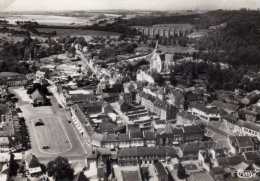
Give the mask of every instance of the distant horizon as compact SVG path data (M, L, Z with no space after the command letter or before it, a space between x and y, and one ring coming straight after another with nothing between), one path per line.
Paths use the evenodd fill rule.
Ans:
M94 0L96 1L90 0L40 0L0 0L0 7L2 11L7 12L44 12L79 11L130 11L186 11L190 10L194 11L215 10L219 9L228 10L238 10L244 8L252 10L256 10L260 8L260 0L162 0L164 1L158 0Z
M192 12L201 11L205 12L210 11L215 11L219 10L228 11L237 11L245 9L251 11L260 11L260 8L254 8L256 9L250 8L245 8L231 9L227 9L222 8L218 9L189 9L171 10L166 10L148 9L87 9L89 10L78 9L72 10L74 9L62 10L4 10L0 11L0 13L40 13L45 13L49 12L53 13L66 12L117 12L121 11L126 12L148 12L171 12L175 13L182 12L187 12L191 11Z

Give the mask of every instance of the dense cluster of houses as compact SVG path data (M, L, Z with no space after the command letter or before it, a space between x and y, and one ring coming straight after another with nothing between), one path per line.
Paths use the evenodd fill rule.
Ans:
M146 52L138 57L128 55L124 62L136 62L145 60L151 65L135 72L136 80L131 80L113 64L105 68L98 64L98 57L85 58L82 62L91 74L86 76L80 67L75 68L75 75L70 76L70 66L57 69L54 76L49 75L49 82L52 82L52 92L58 103L70 113L72 119L71 123L78 132L83 142L91 146L94 151L88 155L89 164L97 165L97 174L100 179L112 179L125 181L130 180L150 180L150 179L166 181L175 180L199 181L203 179L207 181L220 181L238 176L237 172L252 169L260 174L260 91L247 92L240 90L231 91L217 90L213 93L207 91L205 85L198 80L196 86L190 87L181 84L174 86L166 82L162 88L155 83L152 71L166 78L169 73L170 66L175 66L174 54L157 52L157 47L151 54ZM35 106L46 105L47 101L46 93L43 88L48 86L44 72L38 71L35 76L34 86L29 86L29 94ZM185 36L194 29L187 25L174 26L166 25L161 27L149 27L139 29L151 36L161 35L166 36ZM28 78L17 75L3 75L2 79L0 73L0 78L3 82L0 88L2 98L8 92L7 88L13 86L27 86ZM1 130L11 125L13 117L12 111L4 111L0 110L1 122L0 126ZM0 150L7 151L10 147L8 141L14 135L8 131L9 135L0 137ZM84 58L84 54L88 54L88 47L80 47L74 44L80 57ZM63 79L57 79L59 71L62 71ZM115 45L119 40L110 40ZM95 45L102 42L91 42ZM65 68L69 70L66 74Z
M238 90L233 92L229 91L216 90L214 96L199 82L195 87L186 87L182 85L173 86L167 83L164 87L157 86L150 73L154 71L165 76L169 67L174 65L173 55L161 53L155 50L151 55L145 57L150 64L147 70L137 70L137 81L122 82L123 78L117 79L116 69L109 69L105 71L99 70L93 61L90 65L99 82L94 83L93 86L77 87L77 89L59 84L56 97L65 108L69 108L73 124L80 134L83 141L93 146L93 155L89 156L89 161L97 163L100 173L100 179L112 174L106 170L111 162L115 179L120 180L134 179L139 180L146 180L148 176L161 180L180 179L180 172L184 172L185 180L199 180L204 177L207 181L224 179L223 174L229 178L237 177L236 173L251 166L259 170L259 145L260 133L258 123L260 116L260 109L259 105L260 95L258 91L248 93ZM101 159L96 159L95 154L100 155ZM139 61L137 56L134 61Z

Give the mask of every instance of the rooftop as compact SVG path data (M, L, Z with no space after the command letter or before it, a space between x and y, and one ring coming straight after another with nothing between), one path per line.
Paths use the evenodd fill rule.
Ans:
M114 170L115 176L117 180L118 181L142 181L141 172L140 173L140 168L136 166L125 166L123 167L115 165L113 168Z
M176 155L176 150L172 148L168 147L136 147L134 148L127 148L123 149L118 152L118 157L151 157L155 156L162 157L168 157L166 156L175 157Z
M189 176L191 177L188 177L187 181L214 181L214 179L206 172L196 172L198 173L194 173Z

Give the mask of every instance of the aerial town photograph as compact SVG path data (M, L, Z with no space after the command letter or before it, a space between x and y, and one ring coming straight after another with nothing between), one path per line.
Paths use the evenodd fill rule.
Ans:
M0 0L0 181L260 181L260 0Z

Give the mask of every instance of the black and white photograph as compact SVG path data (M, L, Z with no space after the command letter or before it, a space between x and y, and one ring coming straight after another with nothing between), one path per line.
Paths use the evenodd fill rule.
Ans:
M260 181L260 0L0 0L0 181Z

